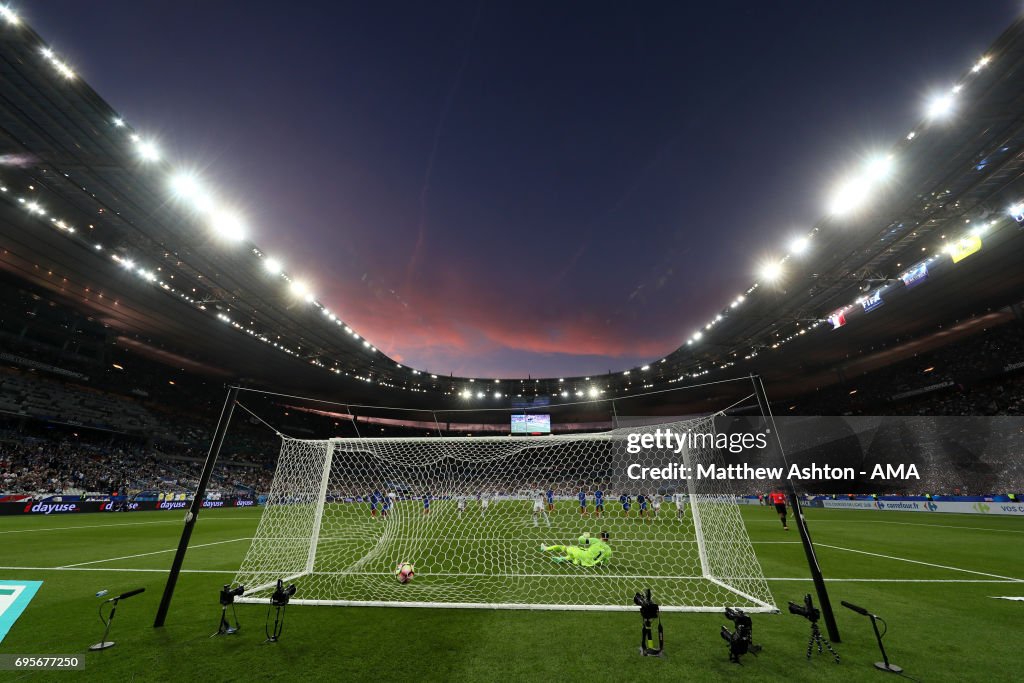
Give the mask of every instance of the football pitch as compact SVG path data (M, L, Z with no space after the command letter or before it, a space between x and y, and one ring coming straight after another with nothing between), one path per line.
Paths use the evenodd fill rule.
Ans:
M0 672L0 680L224 680L393 679L462 681L679 679L694 680L861 680L887 677L871 666L879 658L869 620L840 606L841 599L864 607L887 619L889 631L885 641L891 659L915 680L992 680L1014 674L1024 661L1019 638L1024 602L993 599L997 596L1024 596L1024 522L1019 519L977 515L809 509L807 514L842 636L839 665L826 654L805 658L811 624L785 607L813 590L796 530L783 531L772 509L741 505L743 519L781 614L753 614L754 638L765 650L730 664L719 626L734 627L721 614L663 613L667 656L656 659L639 657L640 613L361 607L289 606L281 642L264 644L265 605L238 604L241 633L213 638L219 616L218 591L233 578L255 533L261 510L208 510L201 513L165 629L151 627L183 521L178 512L0 517L0 579L43 581L41 589L0 646L0 654L84 655L86 669L74 672ZM110 636L118 645L104 652L86 652L103 635L95 592L108 589L110 596L144 586L147 592L120 603ZM546 536L545 529L529 529L529 538Z

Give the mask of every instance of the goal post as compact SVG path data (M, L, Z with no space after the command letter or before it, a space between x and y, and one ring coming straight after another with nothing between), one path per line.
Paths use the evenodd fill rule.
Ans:
M255 537L233 582L246 587L242 602L266 601L279 578L298 584L292 604L463 607L522 609L599 610L633 609L632 596L650 587L665 611L718 611L728 606L754 612L777 611L740 514L738 501L728 481L688 477L699 465L724 464L724 454L714 447L715 419L703 417L596 433L538 436L297 439L283 437L277 468ZM579 546L581 536L598 537L606 531L610 554L592 567L572 562L566 546ZM635 435L654 434L657 429L685 438L686 448L635 448ZM397 564L405 562L415 565L415 580L402 585L393 576ZM641 469L674 467L667 478L635 478Z

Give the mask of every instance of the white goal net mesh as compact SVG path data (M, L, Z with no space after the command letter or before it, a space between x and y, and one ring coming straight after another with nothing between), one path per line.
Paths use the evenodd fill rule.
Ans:
M728 482L703 479L638 480L629 478L629 464L660 468L675 462L695 472L698 465L724 464L720 450L698 443L678 453L668 449L629 454L627 435L658 430L714 436L714 419L704 418L601 433L536 437L466 437L303 440L284 438L271 490L258 529L234 583L246 586L244 601L267 600L278 578L297 583L293 604L386 605L575 609L632 609L632 595L650 587L657 602L666 610L717 611L728 605L751 611L770 611L776 609ZM599 538L606 531L608 552L599 558L573 562L581 534ZM416 578L405 585L396 580L395 567L404 561L414 564Z

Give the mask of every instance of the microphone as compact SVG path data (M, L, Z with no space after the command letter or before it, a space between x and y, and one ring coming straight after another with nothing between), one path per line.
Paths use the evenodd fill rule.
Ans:
M145 591L145 588L141 588L133 590L121 594L115 597L109 599L105 602L111 602L116 601L134 596L141 593Z
M850 603L846 601L841 601L842 606L846 607L862 615L867 616L871 616L869 612L865 609L856 605Z

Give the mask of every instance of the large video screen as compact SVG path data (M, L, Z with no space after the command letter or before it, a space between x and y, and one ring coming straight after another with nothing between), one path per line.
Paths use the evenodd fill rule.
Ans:
M515 415L511 415L511 432L514 434L525 434L550 433L551 429L550 424L550 414L537 414Z

